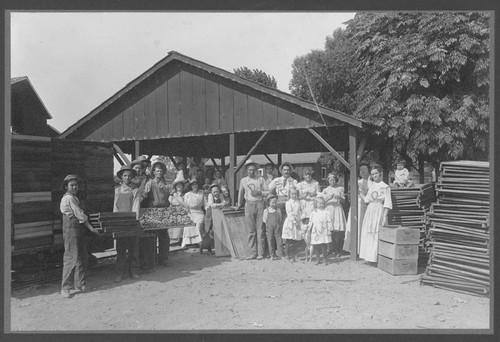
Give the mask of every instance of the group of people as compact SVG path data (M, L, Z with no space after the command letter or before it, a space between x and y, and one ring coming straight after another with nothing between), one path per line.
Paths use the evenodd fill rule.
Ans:
M299 246L305 246L306 257L316 253L316 263L328 264L328 255L333 254L334 257L350 251L350 228L351 212L346 220L343 207L345 196L344 188L338 185L339 177L333 173L327 175L328 186L321 191L318 182L312 178L312 171L307 169L303 173L301 182L291 177L293 166L289 163L283 163L279 168L281 176L276 178L272 177L267 164L265 177L258 176L257 171L259 166L251 161L246 161L247 176L240 181L238 200L238 208L242 208L244 202L246 225L248 232L248 247L250 254L247 259L264 260L266 241L271 260L284 258L292 262L296 260ZM360 175L358 195L358 248L361 258L371 262L377 262L378 244L378 230L380 226L387 223L388 210L392 209L390 187L382 181L382 171L380 166L376 165L371 169L367 163L360 166Z
M165 164L161 162L150 163L146 158L139 158L126 165L122 166L116 175L115 181L120 183L115 188L113 212L134 212L139 220L140 208L166 208L170 206L183 206L195 226L184 227L182 245L198 245L201 253L203 247L212 252L213 244L213 233L211 215L212 208L219 208L231 204L226 181L219 170L215 171L210 183L202 177L204 171L194 168L190 169L191 179L185 177L183 165L179 165L176 177L173 182L168 182L165 177L167 169ZM87 216L81 208L77 195L79 185L82 180L78 175L72 174L65 177L62 183L62 188L65 193L61 200L60 209L63 215L63 234L65 251L63 259L63 274L61 294L66 298L71 297L70 290L73 286L76 291L85 291L85 276L87 265L87 229L94 233L99 234L91 225ZM158 256L156 256L156 247L151 251L151 244L137 236L122 236L116 238L116 275L115 282L119 283L125 278L139 279L141 271L145 264L145 257L152 254L158 261L160 265L167 265L170 245L170 239L167 229L158 229L155 234L158 241Z
M283 258L292 262L296 260L299 246L305 246L306 257L315 253L317 257L316 263L328 264L328 254L336 256L350 251L350 211L346 221L343 207L345 196L344 188L338 185L339 178L333 173L327 175L328 186L322 191L318 182L314 179L312 170L307 169L303 172L301 182L291 176L294 171L292 165L286 161L278 168L281 176L275 177L273 164L266 164L264 176L258 176L259 165L249 160L245 164L247 176L241 179L237 199L237 209L244 208L248 239L249 259L262 260L265 256L266 244L271 261ZM210 251L213 245L212 209L230 205L231 201L225 181L220 171L216 170L211 180L203 177L203 170L191 169L189 181L185 176L183 166L179 167L175 180L170 183L165 179L166 165L157 161L149 168L150 163L144 159L139 159L121 167L116 176L120 183L115 189L113 212L135 212L139 218L140 208L159 208L171 206L183 206L195 225L184 229L183 245L198 244L201 253L203 246ZM69 299L72 286L78 291L85 291L85 275L87 252L85 234L87 228L98 235L81 208L77 197L78 187L81 180L78 175L69 175L63 180L62 187L65 192L60 205L63 216L64 258L61 294ZM361 178L358 182L358 248L360 258L376 263L378 250L378 231L380 226L387 223L388 210L392 209L390 187L382 181L382 169L377 165L371 167L367 164L362 164L359 169ZM116 282L121 282L125 277L140 278L141 253L148 249L147 245L141 246L137 236L116 237ZM160 264L167 265L170 241L167 229L158 231L158 259Z

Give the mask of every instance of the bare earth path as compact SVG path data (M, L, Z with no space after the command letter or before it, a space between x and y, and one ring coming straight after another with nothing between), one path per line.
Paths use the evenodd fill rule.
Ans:
M156 272L145 274L138 280L128 279L119 284L113 283L114 273L110 260L104 260L88 277L89 293L76 294L70 299L63 299L59 294L59 284L54 283L13 291L11 301L11 331L98 330L193 330L222 329L226 330L311 329L489 329L489 299L451 292L420 285L416 276L392 276L362 261L352 262L347 256L336 260L327 266L297 262L293 264L282 261L242 261L199 254L193 249L172 253L169 267L159 267Z

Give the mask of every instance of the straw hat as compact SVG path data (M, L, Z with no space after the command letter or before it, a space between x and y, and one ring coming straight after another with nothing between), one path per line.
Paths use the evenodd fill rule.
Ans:
M259 168L259 163L258 165L255 161L254 163L251 159L248 159L245 163L244 165L246 169L247 168L252 165L257 169Z
M273 198L277 198L278 196L276 194L270 193L270 194L266 196L266 201L268 202Z
M74 174L70 174L66 176L63 181L61 187L61 188L64 192L66 189L67 184L72 180L76 180L79 182L83 181L82 180L78 175Z
M192 188L192 184L194 183L198 184L198 180L194 177L192 177L187 186L188 191L190 191Z
M172 188L175 189L176 185L179 183L185 184L188 181L184 179L183 174L183 173L178 172L175 179L174 180L172 184Z
M127 171L131 171L132 172L132 176L133 178L137 177L137 172L133 169L131 165L123 165L117 173L117 175L121 180L123 172Z
M211 193L212 189L212 188L216 187L219 188L220 191L220 187L218 183L214 182L208 187L210 188L208 188Z
M290 168L290 172L291 174L294 170L293 166L292 164L288 162L285 162L281 164L279 168L279 171L282 175L283 171L283 167L285 166L289 166Z
M133 160L130 164L130 168L131 166L132 168L136 165L141 165L142 168L143 166L143 162L141 160L137 159Z
M158 161L154 163L151 168L152 172L154 172L155 168L156 167L158 166L164 170L165 173L166 171L166 165L162 162Z

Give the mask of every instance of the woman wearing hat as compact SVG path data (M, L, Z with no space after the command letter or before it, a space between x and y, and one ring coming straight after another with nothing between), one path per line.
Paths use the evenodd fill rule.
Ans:
M184 178L182 173L177 173L176 178L173 182L172 185L172 189L169 197L169 201L172 206L182 206L186 207L186 205L183 200L184 190L185 184L188 182Z
M154 178L149 180L146 184L142 196L142 208L165 208L170 206L169 197L172 187L166 183L164 176L166 172L166 165L161 162L155 162L151 168ZM159 263L162 265L166 265L168 258L170 243L170 238L167 229L158 230L157 237L158 235ZM140 249L147 253L148 244L141 244ZM149 251L153 254L156 254L155 251Z
M87 250L87 240L85 236L87 228L96 234L99 234L90 224L87 216L80 207L80 203L77 197L78 190L81 179L78 175L70 174L64 178L61 189L66 191L61 200L60 209L63 215L63 232L64 246L63 269L61 295L66 298L70 298L70 290L73 285L77 291L85 291L85 283L88 253ZM83 224L88 228L83 227Z
M245 202L245 214L246 226L248 234L248 244L251 255L247 258L260 260L264 258L265 232L263 228L264 198L268 193L264 178L257 175L258 165L249 159L245 164L247 175L247 177L241 178L238 196L238 208L242 207L243 199Z
M209 192L207 202L205 208L206 212L203 230L202 237L203 241L207 238L211 238L213 243L213 228L212 213L212 209L217 208L222 208L229 205L224 199L219 186L215 181L209 188ZM211 248L209 248L209 252L211 252Z
M204 214L203 210L204 204L204 191L199 190L199 186L197 178L192 178L189 182L187 187L188 191L184 196L183 200L189 210L190 219L195 223L195 227L184 227L182 246L183 247L190 244L198 244L202 242L201 236L203 232L202 227L204 220Z
M116 175L122 180L122 185L115 187L115 192L113 210L115 212L135 212L139 219L139 213L142 190L131 181L137 176L136 171L129 165L123 165ZM129 275L134 279L141 278L138 274L139 266L139 238L136 236L120 237L116 238L116 251L117 255L115 264L118 274L114 282L120 282Z

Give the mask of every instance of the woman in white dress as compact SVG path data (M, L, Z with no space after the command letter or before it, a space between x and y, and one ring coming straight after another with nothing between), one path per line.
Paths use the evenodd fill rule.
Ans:
M195 223L196 227L184 227L182 246L183 247L190 244L200 244L202 240L201 235L203 231L204 215L203 208L205 204L204 195L204 191L198 189L198 181L196 178L192 178L188 185L188 192L184 196L184 202L188 207L191 220Z
M318 182L312 178L313 171L307 168L303 173L303 181L298 184L297 188L299 191L299 198L301 203L304 216L308 219L310 215L314 209L314 199L320 192L320 187Z
M378 165L374 165L371 171L371 175L373 183L370 185L366 196L362 196L362 199L368 204L363 221L361 234L360 253L359 257L369 262L377 262L378 256L378 234L380 226L387 224L387 218L388 212L392 207L392 203L390 187L386 183L382 181L382 168Z
M361 178L358 181L358 216L357 251L359 255L361 236L361 232L363 221L367 207L367 203L365 203L362 197L366 196L369 187L372 182L370 178L370 173L371 169L369 164L364 163L359 166L359 174ZM350 209L346 225L346 230L344 243L343 250L350 252L351 250L351 241L350 237L351 231L351 211Z

